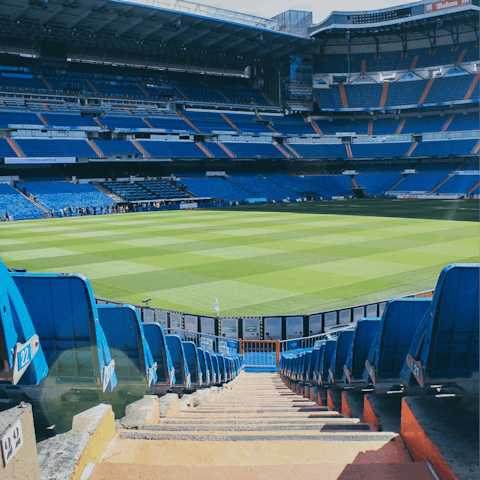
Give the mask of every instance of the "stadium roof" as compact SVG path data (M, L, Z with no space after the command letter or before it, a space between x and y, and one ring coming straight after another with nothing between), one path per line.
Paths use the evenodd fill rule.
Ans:
M310 36L327 41L340 37L359 41L363 38L374 37L382 42L389 42L391 38L398 41L398 37L428 37L435 40L437 36L449 35L453 37L465 32L473 32L478 37L479 13L479 0L441 0L437 1L427 0L427 1L411 3L379 10L339 12L333 12L322 22L309 28Z
M253 60L267 64L285 55L298 51L306 52L313 51L316 43L313 39L276 31L276 21L205 6L184 1L134 0L129 2L114 0L0 0L0 41L10 43L54 46L65 48L111 50L158 55L162 54L198 58L203 54L208 62L208 55L223 56L226 64L251 65Z

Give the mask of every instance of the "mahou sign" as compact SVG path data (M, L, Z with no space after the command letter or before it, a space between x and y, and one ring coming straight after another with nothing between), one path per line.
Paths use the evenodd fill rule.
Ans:
M444 1L427 4L425 7L425 13L430 13L434 12L462 6L470 4L470 0L444 0Z

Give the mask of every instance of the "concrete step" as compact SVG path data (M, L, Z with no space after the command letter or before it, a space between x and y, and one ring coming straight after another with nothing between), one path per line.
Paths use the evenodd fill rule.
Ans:
M233 390L228 390L212 402L182 412L180 416L161 420L160 424L133 430L118 430L99 464L95 466L88 480L105 480L121 478L125 480L149 480L164 478L207 480L233 479L292 480L311 478L352 480L357 479L370 479L429 480L433 478L424 463L414 463L400 435L392 432L378 432L371 423L362 423L358 417L351 418L327 406L326 397L323 406L291 391L275 373L243 373ZM337 395L331 404L336 408L339 399Z

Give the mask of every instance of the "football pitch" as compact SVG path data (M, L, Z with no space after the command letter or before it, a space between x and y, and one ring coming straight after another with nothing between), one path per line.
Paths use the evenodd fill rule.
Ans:
M0 225L0 252L6 267L27 268L29 272L81 273L89 278L96 296L140 305L143 298L152 297L150 305L161 308L214 316L215 297L219 300L220 315L229 316L307 313L399 296L434 287L441 269L452 262L479 262L478 222L433 219L419 207L413 207L415 218L374 216L366 201L346 203L323 202L318 214L300 212L313 210L317 204L291 205L291 212L273 208L159 212L4 223ZM445 211L441 218L456 218ZM458 203L457 212L469 204ZM478 202L472 202L472 208L478 210ZM340 214L356 209L355 214Z

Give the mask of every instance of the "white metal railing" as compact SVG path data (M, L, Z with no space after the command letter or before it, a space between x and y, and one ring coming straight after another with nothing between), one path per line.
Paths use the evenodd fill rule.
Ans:
M129 0L128 3L133 3L145 6L148 6L160 9L166 9L174 11L226 21L270 30L278 30L278 22L275 20L237 12L225 9L191 2L184 0Z
M280 340L280 353L295 353L296 351L308 348L313 348L318 341L329 340L337 337L340 332L345 330L352 329L356 324L350 325L332 329L327 332L319 334L306 337L299 338L291 340Z

